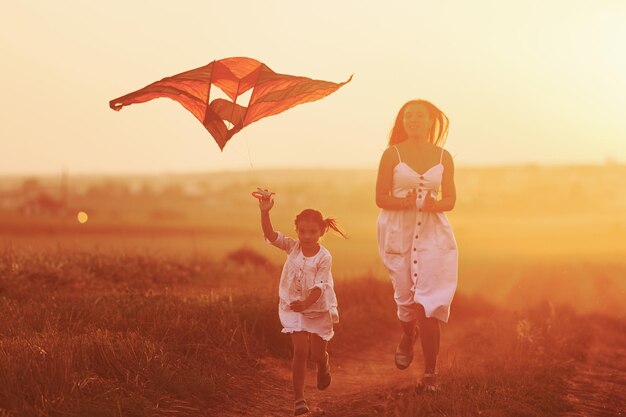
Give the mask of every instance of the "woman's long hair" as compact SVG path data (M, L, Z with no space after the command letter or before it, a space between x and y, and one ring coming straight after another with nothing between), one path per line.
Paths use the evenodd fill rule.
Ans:
M396 117L394 125L390 132L388 147L404 141L408 139L408 136L404 129L403 122L404 113L407 107L414 104L422 104L426 109L432 121L432 125L429 132L429 142L436 146L442 146L446 139L448 132L449 121L447 116L438 108L428 101L421 99L415 99L407 102L401 107Z
M333 218L323 218L322 213L314 209L305 209L295 217L295 222L296 228L299 221L310 221L318 225L323 234L327 232L329 228L332 229L346 239L347 237L342 230L339 228L335 219Z

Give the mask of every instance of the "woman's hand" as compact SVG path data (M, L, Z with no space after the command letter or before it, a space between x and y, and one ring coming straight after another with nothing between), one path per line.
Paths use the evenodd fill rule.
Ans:
M272 198L268 198L266 199L260 199L259 202L259 206L260 210L265 212L269 212L270 211L274 204L274 200Z
M415 189L411 189L401 201L401 208L404 209L414 207L416 206L416 202L417 194Z
M436 200L427 192L423 203L422 210L426 212L432 212L436 211L435 208Z

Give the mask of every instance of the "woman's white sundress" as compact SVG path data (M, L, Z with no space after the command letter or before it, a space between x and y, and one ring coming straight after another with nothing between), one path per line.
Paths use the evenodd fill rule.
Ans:
M334 336L333 324L339 321L337 302L331 270L332 266L332 257L329 251L321 245L318 252L314 256L306 257L302 252L299 241L277 232L277 238L271 244L285 251L288 255L282 270L279 286L279 317L283 327L282 333L290 333L304 331L315 334L327 341ZM304 300L315 287L321 288L322 292L318 300L307 309L302 312L294 312L289 306L291 302L298 300Z
M441 186L444 167L442 163L443 149L439 163L422 174L418 173L402 161L398 150L394 145L400 162L393 169L392 197L404 198L411 189L417 190L416 206L410 209L398 210L381 210L377 224L378 247L381 258L390 275L394 289L394 297L398 307L398 319L406 322L416 320L418 316L417 304L422 304L426 317L433 317L445 322L449 320L450 306L457 286L458 264L458 249L452 229L444 213L440 212L423 212L421 208L428 192L435 199Z

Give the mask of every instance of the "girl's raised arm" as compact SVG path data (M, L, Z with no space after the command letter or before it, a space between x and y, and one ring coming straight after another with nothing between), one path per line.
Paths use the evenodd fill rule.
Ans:
M277 238L277 234L274 230L271 221L269 213L274 204L274 200L270 198L266 199L259 200L259 206L261 213L261 224L264 235L266 239L270 242L274 242Z

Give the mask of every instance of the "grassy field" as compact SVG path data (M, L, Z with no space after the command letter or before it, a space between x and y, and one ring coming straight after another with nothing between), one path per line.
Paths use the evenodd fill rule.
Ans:
M348 241L329 233L322 243L331 250L342 319L330 348L334 359L346 366L338 378L350 376L351 358L368 352L366 363L389 362L398 333L391 287L378 257L375 239L377 209L373 203L374 171L268 171L152 177L71 178L65 192L67 209L59 213L19 212L0 204L0 313L5 319L0 322L0 416L254 416L289 415L289 383L279 376L288 366L290 340L281 333L276 311L276 294L282 255L261 240L258 209L249 193L260 185L278 192L272 219L276 228L291 233L295 214L309 206L335 217L349 235ZM453 303L451 322L443 330L441 369L445 395L416 397L402 380L381 385L383 372L362 375L354 393L336 391L327 401L328 416L384 415L389 416L549 416L572 411L568 385L596 348L593 335L626 328L626 238L626 193L619 191L626 174L625 166L458 168L458 203L450 216L460 248L459 292ZM27 187L24 179L0 178L0 193ZM43 177L37 186L53 195L59 194L59 180ZM621 400L610 393L622 386L610 382L603 402L617 410ZM89 222L79 225L75 216L81 209L89 214ZM607 344L604 348L618 356L617 345Z
M248 398L250 388L264 393L259 381L273 382L259 362L262 357L289 358L289 338L281 334L276 312L277 268L256 252L237 251L222 259L185 262L159 257L66 251L34 252L5 248L0 258L0 314L7 319L0 324L0 411L9 416L141 416L150 415L169 416L228 415L227 410ZM460 295L456 298L450 325L444 328L445 355L442 364L446 395L419 399L398 388L386 401L385 412L403 416L442 415L473 415L482 410L488 415L543 416L568 409L564 382L572 371L572 361L584 356L587 341L584 336L587 319L572 309L548 303L528 304L518 309L503 309L481 298ZM389 335L398 336L389 282L373 277L361 277L336 283L343 316L331 349L335 357L365 350ZM290 397L283 384L284 402Z

